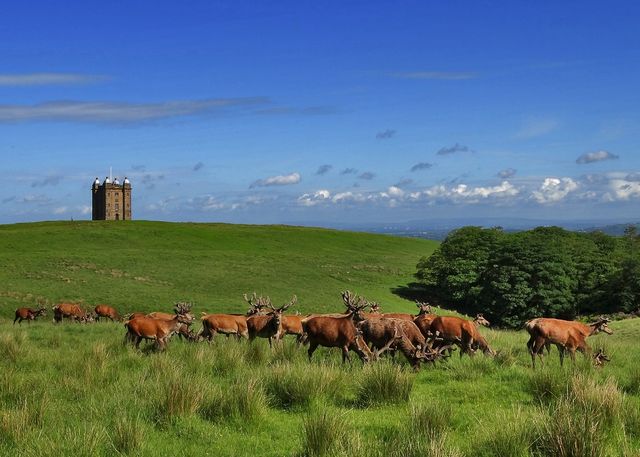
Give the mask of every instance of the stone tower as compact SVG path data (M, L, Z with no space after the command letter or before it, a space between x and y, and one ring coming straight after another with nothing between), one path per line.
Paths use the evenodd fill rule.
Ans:
M108 176L101 185L100 181L97 177L92 186L92 220L130 220L132 212L131 209L131 192L132 188L129 180L125 177L122 184L119 183L118 178L115 178L112 183Z

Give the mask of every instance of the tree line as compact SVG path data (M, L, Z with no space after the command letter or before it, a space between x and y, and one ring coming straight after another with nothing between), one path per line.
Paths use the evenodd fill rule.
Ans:
M497 228L464 227L451 233L431 256L420 258L415 276L424 287L427 295L434 303L470 314L482 312L494 323L504 327L520 327L528 319L541 316L573 319L581 315L624 312L629 313L638 310L640 303L640 237L635 226L629 226L622 237L613 237L600 232L581 233L568 231L558 227L539 227L528 231L509 233Z

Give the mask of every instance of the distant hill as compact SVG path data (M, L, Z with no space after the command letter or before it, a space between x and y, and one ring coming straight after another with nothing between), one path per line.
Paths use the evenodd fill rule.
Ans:
M432 252L438 244L433 241L323 229L282 226L258 226L219 224L170 223L142 221L110 222L79 222L58 222L0 225L0 314L8 318L17 305L34 304L38 295L56 303L63 300L81 300L90 305L101 303L113 304L124 311L169 309L174 302L181 300L194 301L200 310L243 312L246 308L241 293L256 291L270 295L275 305L287 301L297 293L300 311L341 311L340 291L350 289L378 301L388 310L414 310L412 304L394 295L390 289L410 283L419 258Z

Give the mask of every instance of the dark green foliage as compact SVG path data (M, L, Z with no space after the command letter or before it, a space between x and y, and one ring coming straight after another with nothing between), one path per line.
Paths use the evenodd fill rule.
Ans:
M466 227L452 233L433 254L420 260L416 277L423 283L431 297L446 307L452 307L469 314L483 312L496 325L518 328L529 318L540 316L574 319L577 315L635 311L640 304L640 241L634 230L628 230L624 238L616 238L600 233L575 233L556 227L540 227L526 232L505 233L498 229L483 229L476 227Z

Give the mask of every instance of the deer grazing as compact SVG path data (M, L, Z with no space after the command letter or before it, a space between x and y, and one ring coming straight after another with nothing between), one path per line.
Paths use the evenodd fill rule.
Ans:
M482 314L478 314L474 320L470 321L462 318L450 316L437 316L431 323L430 328L430 332L438 338L442 339L444 344L451 343L458 345L460 348L460 358L464 354L473 355L476 349L481 349L484 354L493 356L495 353L489 346L477 329L478 325L490 326L490 324L483 316Z
M433 321L437 316L436 314L432 314L432 310L430 305L428 303L416 301L416 306L418 307L419 311L418 315L413 319L413 323L417 326L424 337L427 338L432 335L431 329L431 325Z
M400 351L415 370L419 369L421 362L434 362L445 357L445 352L451 347L446 345L440 346L435 350L432 346L432 341L428 341L413 322L401 319L386 318L371 318L356 324L362 333L365 342L370 345L377 359L385 350Z
M91 322L94 320L93 317L77 304L64 303L56 305L52 308L54 315L54 322L59 323L65 318L73 320L77 322Z
M351 362L348 351L353 350L365 363L374 358L355 324L363 320L362 310L367 306L366 301L346 290L342 295L343 300L348 312L344 315L328 316L311 316L302 320L304 331L304 339L309 343L308 356L310 360L318 346L329 347L337 347L341 349L343 363L347 361Z
M15 318L13 323L15 326L16 320L21 326L21 322L26 319L30 323L38 317L46 315L46 310L42 305L39 309L34 309L25 307L16 309L15 314Z
M193 317L190 312L191 305L184 303L177 303L175 313L171 320L160 319L151 317L137 317L125 323L127 333L125 336L125 342L133 342L137 350L143 339L154 341L157 349L162 350L166 349L167 340L175 333L179 331L182 324L189 324L193 321Z
M535 368L535 359L537 354L542 364L543 362L543 348L552 344L558 348L561 367L563 363L565 352L568 352L573 362L575 362L575 354L576 350L585 354L590 352L590 348L586 342L586 338L601 332L611 335L614 332L608 327L609 319L601 317L597 321L590 324L585 324L580 322L549 318L535 318L525 323L525 327L530 336L527 346L532 358L532 367Z
M269 297L260 297L256 299L261 303L263 308L269 308L271 311L266 314L255 314L247 318L247 327L249 340L252 341L257 337L264 338L268 338L269 346L272 347L272 339L281 340L283 312L293 305L297 302L297 298L295 294L290 302L278 308L274 308ZM250 304L252 304L252 300L245 293L244 298Z
M119 314L116 309L110 306L106 305L98 305L94 307L95 319L97 323L101 317L110 319L112 322L121 320Z

